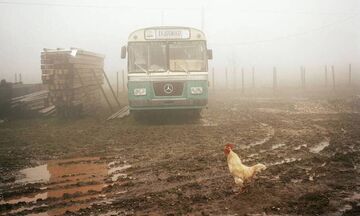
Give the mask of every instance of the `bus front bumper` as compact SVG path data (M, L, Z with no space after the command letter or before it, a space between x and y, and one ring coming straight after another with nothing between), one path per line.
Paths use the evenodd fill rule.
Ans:
M205 108L209 100L205 99L193 99L179 98L175 98L173 99L144 99L130 100L129 103L130 110L145 110L164 109L198 109Z

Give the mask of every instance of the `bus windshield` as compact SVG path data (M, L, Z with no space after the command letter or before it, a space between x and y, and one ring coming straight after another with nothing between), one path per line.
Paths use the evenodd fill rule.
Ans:
M144 72L163 71L167 71L166 52L166 43L162 42L153 42L149 43L132 43L129 47L129 72Z
M129 43L128 51L129 53L129 72L164 72L168 70L176 72L202 71L206 71L206 49L204 41L180 41L182 42L172 41L169 42L163 41L161 42L137 42Z
M186 71L184 72L193 71L206 71L206 52L205 43L202 41L191 41L189 42L173 42L169 43L169 61L170 71Z

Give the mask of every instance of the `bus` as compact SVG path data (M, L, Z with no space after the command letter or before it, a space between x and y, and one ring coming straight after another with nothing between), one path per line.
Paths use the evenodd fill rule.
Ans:
M200 30L188 27L151 27L137 30L131 33L128 38L128 45L121 48L121 59L127 58L128 99L129 105L129 109L131 113L142 113L147 110L190 110L200 115L201 110L207 106L208 100L208 60L212 59L212 50L208 49L205 34Z

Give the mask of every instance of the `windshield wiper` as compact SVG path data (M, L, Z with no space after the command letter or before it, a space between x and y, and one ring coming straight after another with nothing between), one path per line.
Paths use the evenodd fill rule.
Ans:
M186 68L181 65L183 64L179 64L182 69L187 73L189 73L187 69Z
M166 72L166 69L164 67L157 65L151 65L149 68L149 72Z
M148 74L148 71L136 63L134 63L135 65L143 71Z

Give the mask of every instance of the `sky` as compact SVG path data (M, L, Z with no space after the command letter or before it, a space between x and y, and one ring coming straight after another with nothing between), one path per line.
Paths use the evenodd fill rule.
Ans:
M113 81L116 73L126 67L126 61L120 58L121 46L126 45L128 34L139 28L164 25L171 26L187 26L203 29L208 40L208 48L213 49L214 59L209 63L210 68L214 67L217 76L223 77L225 68L230 71L243 69L247 71L254 66L259 74L269 75L275 65L284 77L293 77L301 65L307 66L310 75L317 76L323 71L324 65L333 65L340 71L346 71L349 64L360 74L360 0L206 0L199 1L189 0L123 0L119 1L113 0L104 1L96 0L57 0L53 1L37 0L0 0L0 79L14 80L14 73L21 73L25 83L34 83L41 82L40 53L43 48L63 48L76 47L105 54L105 70Z

